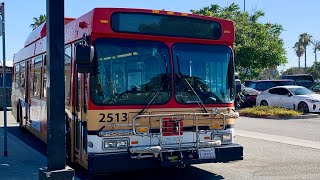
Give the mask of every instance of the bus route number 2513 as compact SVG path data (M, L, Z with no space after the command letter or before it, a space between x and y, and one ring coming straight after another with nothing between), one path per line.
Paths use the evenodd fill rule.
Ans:
M120 122L124 122L128 120L128 114L126 113L111 113L103 114L105 113L101 113L99 114L100 118L99 122L114 122L112 121Z

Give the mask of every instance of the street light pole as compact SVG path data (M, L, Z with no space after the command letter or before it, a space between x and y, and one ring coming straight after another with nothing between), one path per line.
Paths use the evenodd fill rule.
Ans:
M244 13L246 11L245 8L246 1L244 0Z
M3 94L4 92L3 98L4 96L3 103L4 121L4 156L6 157L8 156L7 143L7 113L6 109L7 105L6 103L7 99L6 78L6 66L5 41L5 23L4 2L2 2L1 5L1 25L2 33L1 31L2 36L3 58L3 85L4 89Z

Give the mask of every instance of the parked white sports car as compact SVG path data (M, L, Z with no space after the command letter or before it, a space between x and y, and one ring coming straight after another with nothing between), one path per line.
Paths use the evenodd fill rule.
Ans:
M320 112L320 94L316 94L310 90L304 87L300 86L279 86L272 88L268 89L257 95L256 104L256 105L265 106L276 106L288 108L302 111L306 113L311 112Z

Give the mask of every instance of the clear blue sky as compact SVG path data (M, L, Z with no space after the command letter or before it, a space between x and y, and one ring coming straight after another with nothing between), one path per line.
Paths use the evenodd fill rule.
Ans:
M292 47L298 39L299 34L306 32L312 35L316 40L320 40L320 26L318 13L320 5L320 1L316 0L297 1L287 0L246 0L246 11L251 13L257 10L261 10L265 12L265 17L261 19L261 22L280 23L285 29L281 36L285 42L284 47L287 52L288 65L278 67L279 70L286 69L293 66L298 66L298 61ZM211 4L217 4L224 7L234 2L243 9L244 0L157 0L159 1L151 0L65 0L65 17L78 17L96 7L122 7L135 8L158 9L162 9L181 12L190 12L191 8L197 10ZM14 54L22 48L25 41L31 30L30 25L33 21L33 17L39 17L40 14L46 14L46 0L33 0L29 1L21 0L4 0L6 8L6 44L7 64L10 65ZM307 53L307 65L310 66L314 61L314 54L311 45ZM0 58L2 61L2 48L0 44L1 50L1 54ZM318 58L320 61L320 52L318 52ZM304 61L302 61L301 65L304 65Z

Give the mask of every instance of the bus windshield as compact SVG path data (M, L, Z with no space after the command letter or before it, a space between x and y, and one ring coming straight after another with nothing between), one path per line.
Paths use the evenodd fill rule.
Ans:
M95 61L96 70L90 78L90 96L93 102L98 105L131 105L146 104L153 98L154 94L158 94L152 101L153 104L163 104L170 100L171 94L170 71L171 71L168 46L160 42L148 41L115 39L97 39L94 44L96 50Z
M199 103L200 99L204 104L219 103L230 103L234 98L234 69L232 57L232 52L230 47L222 45L204 45L196 44L178 43L173 46L173 50L175 65L175 74L181 74L182 77L175 75L175 97L178 102L182 104L186 104ZM184 81L187 80L196 93L194 93L190 86L188 88L187 82Z

